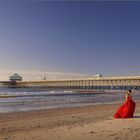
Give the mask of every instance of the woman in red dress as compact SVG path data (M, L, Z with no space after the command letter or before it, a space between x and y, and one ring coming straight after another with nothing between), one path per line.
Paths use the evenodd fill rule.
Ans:
M132 91L130 90L128 90L126 96L126 100L123 105L120 106L114 115L114 118L133 118L133 116L135 109L135 103L132 99L132 96L130 95Z

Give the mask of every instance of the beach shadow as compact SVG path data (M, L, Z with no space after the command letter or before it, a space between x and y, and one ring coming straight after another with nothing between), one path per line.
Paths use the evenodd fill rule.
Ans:
M135 116L132 118L140 118L140 116Z

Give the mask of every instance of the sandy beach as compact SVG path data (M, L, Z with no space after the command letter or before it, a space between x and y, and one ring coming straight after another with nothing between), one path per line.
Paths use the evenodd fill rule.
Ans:
M85 107L81 107L65 109L55 109L35 111L15 113L0 114L0 140L105 140L103 139L112 140L132 140L132 139L136 140L140 139L140 102L136 102L136 108L134 118L128 119L113 119L113 115L120 104L110 104L89 106Z

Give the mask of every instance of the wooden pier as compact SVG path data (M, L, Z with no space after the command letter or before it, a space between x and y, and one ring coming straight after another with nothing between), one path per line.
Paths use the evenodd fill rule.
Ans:
M4 81L0 82L0 87L9 88L45 88L49 90L86 90L122 90L131 89L140 90L140 76L122 76L118 77L95 77L85 78L70 80L49 80L31 81L19 81L15 82L9 81Z

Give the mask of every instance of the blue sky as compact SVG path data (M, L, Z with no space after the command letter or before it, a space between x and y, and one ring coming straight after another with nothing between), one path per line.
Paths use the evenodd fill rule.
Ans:
M76 73L95 74L99 73L105 75L140 75L140 34L140 2L110 2L104 1L97 2L93 1L87 2L66 2L62 1L54 2L47 1L41 2L37 1L23 2L0 2L0 69L12 70L10 69L19 70L33 70L52 71L68 73Z

